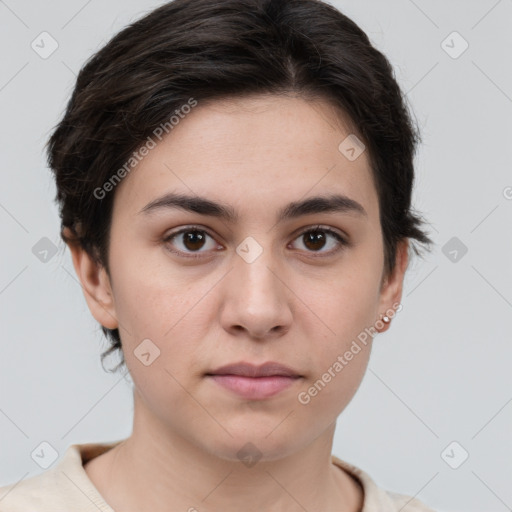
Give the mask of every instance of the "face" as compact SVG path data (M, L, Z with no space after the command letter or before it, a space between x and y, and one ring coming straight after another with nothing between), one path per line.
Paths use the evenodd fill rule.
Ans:
M102 269L94 286L88 283L88 303L95 318L105 326L120 329L126 363L135 385L138 414L149 416L165 430L216 456L232 460L247 442L253 443L268 461L301 450L328 429L355 394L366 368L371 347L371 336L361 335L400 300L406 251L398 250L402 259L394 274L383 280L384 256L377 195L366 151L354 160L338 149L342 141L352 133L328 103L289 97L261 96L196 106L116 187L110 241L110 281ZM293 370L294 378L278 376L256 379L208 375L223 365L242 362L258 365L275 361ZM181 200L181 207L176 206L176 195L191 197L195 202Z

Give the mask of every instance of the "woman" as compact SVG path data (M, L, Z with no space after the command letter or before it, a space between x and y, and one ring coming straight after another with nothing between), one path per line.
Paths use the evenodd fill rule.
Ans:
M113 344L103 356L119 350L134 383L134 422L131 437L113 443L72 445L55 467L0 492L2 511L212 511L431 511L416 499L379 488L366 472L330 454L337 418L353 397L364 375L375 335L388 329L401 304L402 285L413 242L430 243L419 218L411 209L414 151L418 138L388 61L353 22L329 5L316 0L176 0L162 6L118 34L82 68L65 115L48 142L49 165L55 173L64 240L68 245L91 312Z

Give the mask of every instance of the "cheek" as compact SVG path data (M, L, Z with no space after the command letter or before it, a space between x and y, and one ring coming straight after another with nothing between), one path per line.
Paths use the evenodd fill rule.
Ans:
M310 310L308 316L312 325L316 325L317 335L341 348L348 338L356 336L361 330L374 324L379 300L380 276L380 268L368 259L353 257L354 263L343 265L319 281L313 281L307 278L297 281L300 285L295 288L297 295L302 298Z
M306 410L311 422L316 422L321 418L326 422L332 421L341 413L351 400L356 392L364 376L369 358L370 350L369 346L361 346L356 354L351 353L351 361L345 360L345 351L337 354L309 381L304 383L297 396L298 407ZM316 409L313 415L311 409Z
M307 345L304 352L308 357L313 376L306 386L311 386L311 381L318 383L307 392L306 402L310 397L320 408L325 405L336 403L335 409L340 410L348 403L357 389L364 375L370 354L372 337L375 333L372 329L378 317L377 309L378 305L380 281L380 268L374 257L355 256L347 259L346 264L340 267L335 274L312 285L311 279L304 279L301 286L297 291L297 295L303 298L310 310L303 318L301 328L306 331Z
M139 342L143 339L153 337L157 340L163 339L167 335L171 335L173 327L190 307L189 303L194 299L187 295L188 283L185 282L183 274L173 272L171 266L165 266L165 260L160 249L156 248L151 251L140 251L140 255L136 251L123 251L121 244L116 245L112 244L112 259L116 264L112 271L113 277L116 313L125 337L131 340L130 344Z
M215 283L215 276L205 279L190 278L185 272L162 266L161 262L152 265L150 261L139 261L135 258L124 258L116 267L113 277L117 317L119 321L125 359L130 370L134 372L134 382L140 376L143 380L144 385L156 386L154 390L158 395L161 384L171 379L169 372L180 382L190 379L190 375L200 372L199 364L204 358L200 341L207 339L207 332L212 323L213 310L208 295ZM138 357L147 352L146 360L157 356L151 364L152 370L148 372ZM173 390L167 384L163 389Z
M348 404L356 392L364 376L370 356L372 339L371 328L375 321L375 308L376 298L375 285L362 286L362 281L342 286L332 286L322 302L318 302L319 307L318 311L323 323L318 320L314 315L310 316L310 327L303 327L309 332L305 353L309 361L310 377L301 388L297 398L298 405L305 408L305 414L310 415L311 421L329 422L334 420ZM319 323L323 334L319 335Z
M208 417L197 401L192 398L195 394L195 390L189 388L185 375L178 374L177 367L168 363L169 357L174 358L167 348L163 347L161 354L151 365L145 366L135 357L131 354L126 356L126 364L134 383L134 392L141 397L143 402L143 408L149 411L165 425L172 425L175 430L185 437L190 436L190 431L195 429L194 424L201 425L208 421ZM174 361L176 365L188 367L188 361Z

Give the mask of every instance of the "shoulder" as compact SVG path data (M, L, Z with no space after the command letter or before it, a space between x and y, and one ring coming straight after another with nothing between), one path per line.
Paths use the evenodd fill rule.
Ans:
M55 470L51 469L37 475L27 478L15 483L6 486L0 487L0 512L25 512L28 510L36 512L49 510L48 506L55 507L56 510L66 504L65 498L66 494L65 487L62 486L62 478L59 478Z
M424 503L413 497L405 495L390 491L386 491L393 504L396 508L396 511L407 512L436 512L435 510L425 505Z
M105 503L87 475L83 467L84 461L107 450L115 444L90 444L70 445L62 457L55 466L39 474L9 485L0 487L0 512L58 512L72 510L76 512L87 512L92 511L113 512L111 508Z
M386 490L378 486L368 473L353 465L332 455L332 462L343 469L359 482L363 489L364 497L363 506L361 512L437 512L427 506L419 500L413 497Z

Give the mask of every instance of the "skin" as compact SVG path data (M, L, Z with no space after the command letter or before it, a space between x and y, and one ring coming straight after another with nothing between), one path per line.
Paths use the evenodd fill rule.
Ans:
M366 369L372 340L305 406L298 401L298 393L311 387L364 330L400 301L407 262L407 240L398 245L395 271L390 275L384 275L384 255L377 196L366 152L351 162L337 148L351 132L340 113L324 100L307 100L292 96L256 96L197 105L115 189L109 260L111 276L78 247L70 245L74 265L93 317L107 328L120 328L125 360L134 383L134 419L132 435L116 447L85 464L86 473L108 503L118 512L183 510L218 511L361 511L363 492L354 479L330 461L336 419L356 393ZM274 360L298 370L303 377L281 393L263 400L244 400L203 375L220 366L242 360L257 364ZM146 215L139 213L145 205L167 192L198 195L230 205L240 216L235 223L179 209L162 209ZM366 216L352 212L314 213L275 224L277 212L289 202L334 193L344 194L364 207ZM344 247L327 233L324 246L308 243L301 234L319 224L343 235L350 243ZM191 225L199 225L208 235L203 244L190 244L180 235L166 242L165 235ZM160 355L147 367L133 354L138 345L147 337L160 349ZM264 251L250 264L237 254L236 247L250 235ZM260 451L261 459L251 468L241 462L236 453L249 441ZM171 253L170 248L190 254L201 253L197 259Z

